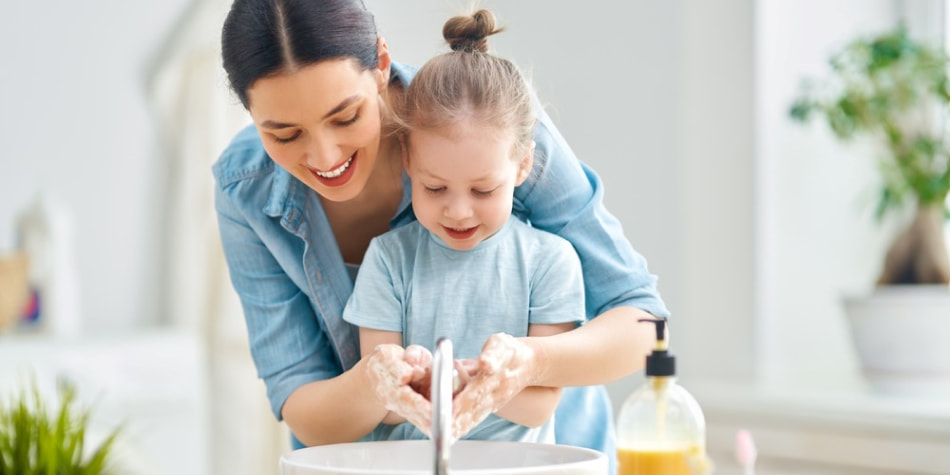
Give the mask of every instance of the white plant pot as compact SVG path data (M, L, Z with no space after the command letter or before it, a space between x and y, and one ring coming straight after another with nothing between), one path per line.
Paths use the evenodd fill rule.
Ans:
M872 387L880 392L928 395L950 395L950 286L938 285L896 285L877 287L873 293L864 297L845 299L845 308L864 376Z

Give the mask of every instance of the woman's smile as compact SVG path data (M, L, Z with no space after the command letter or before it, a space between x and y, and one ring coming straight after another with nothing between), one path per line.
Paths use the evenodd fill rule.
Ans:
M356 164L359 153L358 151L352 155L343 163L339 166L329 171L322 171L307 167L316 179L325 186L332 187L341 186L349 182L357 168Z
M381 123L380 94L385 88L384 76L362 68L354 59L322 61L293 72L285 72L260 79L248 90L250 110L268 155L278 164L325 199L337 202L348 201L361 194L377 166L388 166L380 161Z

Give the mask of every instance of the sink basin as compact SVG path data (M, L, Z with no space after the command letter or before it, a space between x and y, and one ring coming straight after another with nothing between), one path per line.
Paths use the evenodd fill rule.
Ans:
M478 441L461 440L451 446L449 467L451 475L519 475L536 474L559 475L602 475L608 472L608 463L604 454L588 449L569 446L518 442ZM434 443L429 440L413 440L409 441L389 441L336 444L306 448L293 451L280 458L281 475L431 475L434 470Z

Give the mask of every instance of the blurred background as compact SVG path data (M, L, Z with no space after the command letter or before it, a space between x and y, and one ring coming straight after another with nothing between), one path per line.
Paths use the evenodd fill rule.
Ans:
M616 1L484 0L477 4L493 11L507 31L490 39L495 52L516 61L530 77L544 105L578 156L598 171L606 186L606 202L636 249L646 256L672 313L671 334L682 383L696 396L707 415L709 447L721 473L737 473L731 453L736 428L751 427L759 445L762 473L950 473L950 390L885 396L869 388L859 369L841 298L870 291L896 224L871 220L875 172L869 145L843 146L824 127L795 125L787 111L802 77L826 74L828 56L858 34L880 32L904 21L916 35L945 43L947 10L942 0L740 0ZM15 387L30 373L43 385L57 377L70 379L93 405L101 428L124 421L129 428L119 450L129 474L276 474L277 458L289 447L286 430L274 421L249 357L242 313L230 286L217 235L210 167L232 135L250 119L227 87L219 60L220 29L229 0L97 1L53 2L5 2L0 22L0 144L0 255L14 255L31 235L46 248L39 284L51 289L35 322L20 322L0 334L0 391ZM467 9L469 2L439 0L365 0L396 61L418 65L446 49L440 36L444 20ZM616 406L643 380L637 375L609 385Z

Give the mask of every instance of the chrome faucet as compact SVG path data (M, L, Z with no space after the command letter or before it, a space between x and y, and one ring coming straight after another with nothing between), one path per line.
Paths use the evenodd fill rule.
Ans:
M452 342L446 338L441 338L437 341L435 350L433 354L431 396L433 410L432 419L432 437L435 447L435 460L434 475L448 475L449 455L449 448L452 443L452 423L453 414L452 407L454 362Z

